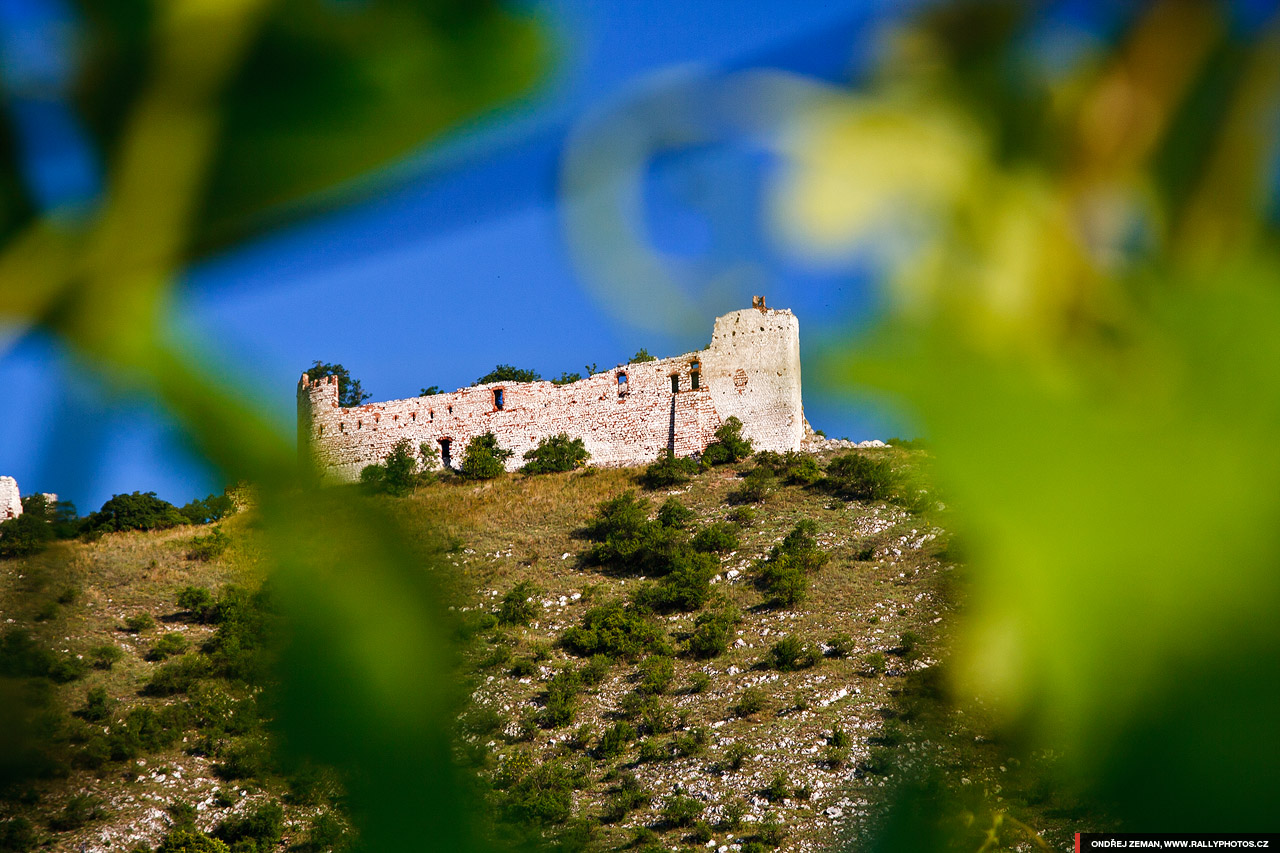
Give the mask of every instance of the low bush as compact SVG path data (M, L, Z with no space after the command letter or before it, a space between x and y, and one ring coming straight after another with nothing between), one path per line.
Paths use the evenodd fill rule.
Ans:
M745 803L741 800L733 799L723 805L721 811L721 819L718 825L720 829L727 831L736 831L741 827L743 818L747 810Z
M188 543L186 556L189 561L207 562L219 556L226 551L232 540L219 528L215 528L209 534L192 538Z
M698 694L705 693L709 688L711 684L711 678L707 673L700 671L695 671L690 677L688 689L688 693L693 694Z
M194 619L200 622L208 622L213 620L215 600L210 590L204 587L192 586L187 586L177 595L177 605Z
M119 647L110 643L93 646L88 653L88 658L94 668L105 670L109 670L124 657L124 653Z
M0 850L9 853L24 853L35 848L39 840L38 835L34 827L28 819L21 816L0 820Z
M655 738L648 738L640 741L637 759L637 763L655 763L665 761L673 757L670 744Z
M732 415L715 431L715 440L704 449L702 456L703 465L715 466L740 461L751 455L753 448L751 440L743 438L741 434L744 425L738 417Z
M699 531L692 539L691 546L695 551L711 553L724 553L736 550L740 544L738 532L734 525L724 522L716 522Z
M874 459L860 452L850 452L834 459L828 464L825 477L819 483L824 490L847 500L877 501L888 500L894 496L896 480L887 461Z
M646 654L670 654L671 650L662 627L620 601L613 601L590 608L584 615L580 624L567 629L561 636L561 643L575 654L586 656L602 654L615 659L636 659Z
M505 473L505 462L513 455L513 451L500 447L493 432L488 432L471 438L466 447L459 471L462 478L476 480L493 479Z
M793 796L791 784L785 773L779 769L772 777L769 784L760 792L770 803L778 803Z
M560 728L570 724L573 720L576 709L576 698L582 686L579 675L574 669L563 669L549 680L544 698L544 705L539 717L539 723L544 728Z
M737 506L728 513L727 517L729 521L742 528L748 527L756 521L756 510L749 506Z
M769 847L775 848L780 847L787 835L786 831L773 815L758 823L755 836L759 843ZM744 844L744 853L747 849Z
M886 661L885 655L880 652L876 652L866 655L863 659L864 667L864 671L873 676L881 674L885 671Z
M188 642L182 634L177 632L167 632L156 641L146 655L147 661L162 661L185 652L188 647Z
M674 666L672 658L656 655L645 659L639 665L637 669L639 680L637 687L638 692L649 695L661 695L666 693L674 679Z
M733 630L742 619L735 609L725 607L699 614L695 622L694 629L687 642L688 651L694 658L707 659L717 657L726 651L733 635Z
M828 737L828 742L832 747L842 748L851 746L851 738L842 728L838 723Z
M88 722L100 723L108 720L115 705L104 687L98 686L87 691L85 705L75 712L76 716Z
M717 573L719 565L713 556L702 553L679 553L672 559L670 571L659 581L646 583L635 590L631 598L638 609L662 613L677 611L691 612L700 609L711 596L711 580Z
M127 617L124 621L124 631L136 634L151 630L157 625L151 614L143 613Z
M537 671L537 667L536 662L531 658L525 657L515 659L508 673L513 677L522 678L533 676Z
M726 502L733 505L750 504L757 504L763 502L772 492L772 478L768 470L763 468L756 468L748 472L736 489L730 491L726 496Z
M695 517L695 513L676 498L672 497L667 499L658 510L657 521L665 527L676 529L684 529Z
M587 686L597 686L607 677L612 667L612 661L608 656L598 654L593 656L583 667L580 672L582 683Z
M54 814L48 822L49 827L55 831L64 832L78 829L92 822L98 821L106 818L108 814L101 801L93 795L81 793L73 795L65 804L62 809Z
M351 834L347 826L338 816L331 812L325 812L317 817L312 823L305 838L299 843L290 848L295 853L340 853L350 847Z
M582 438L571 439L565 432L551 437L540 439L537 446L524 454L525 464L520 470L527 474L539 474L571 471L585 464L590 459L590 454L586 449Z
M920 636L913 631L909 630L903 632L899 638L899 645L896 651L902 657L908 659L913 659L919 656L919 652Z
M224 750L219 762L213 766L213 772L218 778L228 781L263 779L275 769L270 748L260 736L240 739Z
M624 773L621 778L618 786L609 792L602 818L605 823L617 823L635 810L646 807L652 802L652 793L644 787L633 773Z
M603 760L608 760L616 757L625 752L629 744L636 739L637 733L633 725L625 721L617 721L601 735L597 747L597 754Z
M767 697L761 689L753 687L745 688L732 710L737 717L750 717L764 710L768 703Z
M519 625L526 626L530 624L537 614L539 607L534 599L542 592L536 585L528 581L521 581L514 586L504 595L496 615L499 623L505 625Z
M510 787L503 801L504 816L513 823L520 826L545 827L564 823L572 814L572 792L578 780L577 776L561 762L548 762L534 768Z
M170 696L187 692L199 679L207 677L211 674L209 665L206 659L196 654L188 654L164 664L156 670L143 688L143 693L150 696Z
M664 822L670 826L677 827L690 827L701 817L705 809L703 803L695 798L680 794L674 794L666 799L661 810L661 815Z
M278 802L269 801L261 804L241 815L232 815L223 820L214 831L214 837L229 844L236 853L274 853L282 838L284 827L284 811Z
M698 462L689 457L678 457L664 450L655 462L649 464L638 480L646 488L652 490L687 484L699 468Z
M811 667L817 664L821 657L821 652L813 645L804 643L798 638L794 636L788 636L773 644L768 653L765 661L768 666L779 671L788 672Z
M710 735L708 729L701 727L696 727L675 735L672 741L673 748L679 757L695 757L704 753L710 740Z
M757 561L755 569L755 584L778 606L790 607L806 599L810 584L810 576L818 571L830 558L818 548L816 540L816 525L809 519L798 522L781 543L775 546L765 560Z
M855 648L855 643L853 639L849 634L843 634L834 635L827 640L826 645L829 647L827 653L831 658L842 659L849 657L853 652Z
M727 767L735 771L741 770L745 762L751 755L751 751L742 741L736 741L727 748L724 754L724 762Z
M192 828L182 827L172 829L165 835L155 853L230 853L230 848L221 841Z

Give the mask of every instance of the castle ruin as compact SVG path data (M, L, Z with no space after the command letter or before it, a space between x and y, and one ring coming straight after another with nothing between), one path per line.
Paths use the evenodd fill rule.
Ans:
M18 517L23 511L17 480L10 476L0 476L0 522Z
M808 430L802 407L798 320L789 310L769 310L758 296L753 307L717 317L708 348L672 358L628 364L561 386L547 381L489 383L442 394L340 408L337 377L301 378L297 391L299 457L327 482L355 482L365 466L382 462L401 438L408 438L415 448L424 444L439 451L441 464L457 469L470 438L492 431L501 447L515 452L505 465L512 471L524 464L523 455L542 439L561 433L583 440L593 466L626 466L650 463L666 450L680 456L698 455L714 440L715 430L731 416L738 416L757 450L799 450Z

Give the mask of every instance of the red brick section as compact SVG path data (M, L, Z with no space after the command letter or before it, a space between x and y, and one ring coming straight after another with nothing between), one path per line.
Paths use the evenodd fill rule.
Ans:
M643 465L669 449L682 456L697 455L714 439L714 431L731 415L739 416L758 449L798 450L805 435L801 402L798 321L790 311L749 309L718 317L708 349L653 362L625 365L561 387L548 382L485 384L445 394L339 408L336 378L326 377L313 382L303 375L297 388L299 457L329 481L355 481L365 466L383 460L401 437L439 449L443 440L449 440L453 467L459 464L470 438L492 431L501 446L516 452L506 465L512 471L524 463L523 454L541 439L563 432L584 440L594 466ZM502 409L496 407L495 390L502 390ZM672 375L677 377L679 391L672 393ZM695 371L699 388L692 388Z

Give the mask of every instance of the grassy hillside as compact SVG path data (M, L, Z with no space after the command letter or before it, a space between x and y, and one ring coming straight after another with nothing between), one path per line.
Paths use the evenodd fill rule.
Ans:
M936 524L936 501L914 486L898 486L896 501L861 500L800 483L804 475L762 472L750 461L702 472L685 485L647 491L638 485L639 470L607 470L422 485L409 497L350 498L382 501L423 544L445 544L435 569L448 575L463 639L468 706L461 715L459 757L477 770L494 805L499 837L554 837L564 849L718 847L815 851L875 823L895 782L923 764L943 772L979 845L990 830L999 845L1041 844L1037 830L1065 848L1070 816L1032 768L1009 767L972 718L941 710L933 675L956 596L948 534ZM222 522L208 559L192 559L194 538L211 536L208 528L110 534L90 543L61 543L38 557L0 562L0 618L5 622L5 664L50 735L45 753L31 758L43 779L6 793L0 808L0 850L149 850L175 825L218 834L235 850L342 850L345 830L340 785L321 769L279 767L270 755L269 712L259 701L271 607L254 595L263 572L251 509ZM645 548L674 548L712 575L696 603L637 607L669 590L621 558L593 559L589 524L602 504L630 492L653 514L673 497L690 512ZM654 646L637 653L585 654L582 627L609 611L648 627ZM783 603L757 580L799 538L811 544L797 602ZM899 483L918 483L926 454L891 448L861 454L890 464ZM179 607L179 594L192 585L214 591L208 608ZM723 653L692 638L725 628Z

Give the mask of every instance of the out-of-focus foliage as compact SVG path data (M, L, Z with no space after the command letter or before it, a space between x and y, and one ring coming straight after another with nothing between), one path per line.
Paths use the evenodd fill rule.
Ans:
M786 162L773 209L783 237L812 254L840 254L872 245L883 252L890 300L888 315L854 352L828 356L827 367L849 383L878 386L902 399L929 438L972 568L972 595L953 666L958 697L982 696L1002 722L1066 756L1068 765L1120 822L1133 829L1240 830L1268 824L1279 788L1280 742L1273 736L1280 656L1277 515L1280 505L1280 458L1275 451L1280 398L1280 268L1268 206L1280 99L1280 43L1274 22L1258 33L1232 26L1222 5L1159 1L1142 7L1112 44L1102 40L1063 69L1041 61L1028 38L1036 12L1016 4L946 4L896 35L867 93L825 92L799 112L784 141ZM884 839L888 849L925 849L942 844L935 819L904 819ZM945 816L945 808L910 806L903 811Z
M61 344L107 390L139 393L166 409L191 446L224 480L253 482L271 577L272 619L279 644L246 658L241 640L258 632L249 622L223 623L213 658L228 675L270 685L264 693L289 759L301 758L336 769L343 782L361 847L370 850L406 849L426 838L441 849L474 850L481 846L466 775L453 768L450 643L440 592L422 566L432 555L414 551L375 505L295 489L297 459L291 440L239 386L198 361L171 325L171 293L180 266L201 252L316 204L319 195L412 149L443 129L528 89L543 62L542 40L533 19L486 0L376 0L354 3L319 0L183 0L154 4L125 0L83 0L52 42L71 52L52 59L68 71L57 87L23 78L6 64L6 131L21 130L10 107L20 97L52 97L83 130L92 160L104 165L100 195L51 201L39 192L41 172L30 161L7 133L0 143L0 319L6 326L38 330ZM0 673L0 788L42 773L37 703L29 702L19 673ZM201 676L191 654L170 663L146 689L164 695ZM201 837L171 838L166 849L226 849Z

